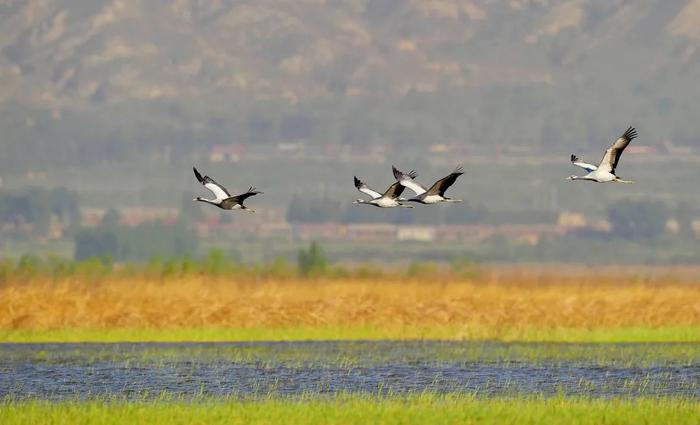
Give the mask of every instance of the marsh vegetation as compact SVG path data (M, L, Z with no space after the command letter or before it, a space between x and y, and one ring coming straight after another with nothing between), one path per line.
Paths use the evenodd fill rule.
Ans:
M449 268L416 262L403 269L381 269L364 266L341 270L328 266L300 272L286 263L246 268L211 256L201 262L173 261L121 267L97 260L75 263L20 262L7 267L0 290L0 386L0 422L10 424L45 422L52 423L194 422L267 423L375 422L389 417L400 423L446 423L451 421L556 423L564 417L578 423L619 423L658 422L689 423L698 415L700 394L700 290L695 269L623 268L586 268L480 267L465 263Z
M346 275L320 274L301 278L285 264L262 269L235 269L213 262L187 269L184 263L161 263L159 267L110 271L99 266L69 273L48 275L40 272L13 272L0 287L0 341L189 341L339 339L482 339L548 341L698 341L700 337L700 290L695 269L601 269L589 272L558 269L486 268L458 272L414 265L403 271L364 271L361 267Z

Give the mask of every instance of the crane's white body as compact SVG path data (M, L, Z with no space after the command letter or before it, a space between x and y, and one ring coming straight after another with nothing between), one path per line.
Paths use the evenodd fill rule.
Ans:
M413 206L403 204L394 199L392 199L385 197L380 197L380 198L369 200L357 199L352 203L361 204L367 204L376 206L382 208L393 208L397 207L408 208L413 208Z
M445 196L445 192L456 180L463 172L462 167L458 167L449 175L437 181L429 189L418 183L413 179L418 176L413 171L407 174L402 172L395 167L392 167L394 175L398 182L403 186L411 190L415 193L414 197L408 199L408 201L426 204L435 204L445 202L457 203L463 201L459 199L452 199Z
M370 200L358 199L352 202L355 204L361 204L372 205L381 208L413 208L413 206L400 203L404 199L399 197L405 188L395 181L387 190L386 192L382 194L370 188L364 183L356 177L354 177L355 185L358 191L367 195L371 198Z
M247 207L243 203L246 198L262 193L258 191L253 187L250 187L247 192L236 196L232 196L225 187L218 183L208 176L202 176L197 169L193 167L194 174L198 181L206 188L211 191L215 197L214 199L210 199L199 197L194 198L193 201L204 202L226 210L241 210L253 213L256 211Z
M616 176L608 172L602 172L598 170L595 170L583 176L577 176L573 175L568 178L571 180L585 180L592 181L600 183L615 181L620 180Z
M429 195L422 198L422 199L417 197L409 199L409 201L416 202L420 202L424 204L436 204L442 202L462 202L462 200L454 199L447 199L439 195Z
M571 155L571 164L582 168L589 173L583 176L570 175L566 180L578 181L591 181L601 183L611 182L628 183L633 183L632 181L620 179L615 173L616 168L619 162L621 155L626 147L633 139L637 137L637 132L633 127L629 127L606 151L603 158L598 166L584 162L574 155Z

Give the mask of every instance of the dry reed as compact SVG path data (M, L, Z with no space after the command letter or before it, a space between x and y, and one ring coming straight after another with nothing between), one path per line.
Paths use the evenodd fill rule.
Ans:
M31 282L10 284L0 287L0 330L103 329L127 328L140 329L161 329L230 327L241 328L329 327L339 326L370 327L389 329L398 327L503 328L568 328L585 329L639 327L700 326L700 277L659 273L635 273L611 269L591 276L554 269L542 271L527 268L500 270L493 268L470 280L442 279L438 280L394 278L381 282L362 279L338 279L262 281L191 276L185 278L164 280L143 278L107 277L92 283L69 280L54 282L38 279Z

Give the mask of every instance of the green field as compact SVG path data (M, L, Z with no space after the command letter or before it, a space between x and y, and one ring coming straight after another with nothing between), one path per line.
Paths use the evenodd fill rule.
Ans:
M212 400L190 401L165 400L150 402L98 401L83 402L7 401L0 405L0 423L7 425L32 424L191 424L330 424L440 424L453 423L476 424L642 424L647 423L664 424L697 424L700 417L700 402L675 399L601 400L594 399L540 398L529 399L513 398L482 399L471 396L422 394L408 397L341 396L331 399L306 398L292 400L272 399L251 401L231 400L216 401Z

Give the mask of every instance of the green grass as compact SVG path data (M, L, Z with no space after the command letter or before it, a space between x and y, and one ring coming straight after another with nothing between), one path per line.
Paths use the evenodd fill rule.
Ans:
M525 327L521 328L456 327L397 327L391 328L373 327L338 326L334 327L245 328L137 329L66 329L44 330L0 330L0 342L184 342L257 341L347 340L405 340L428 339L457 340L489 340L508 341L606 343L625 342L700 342L700 326L648 328L641 327L608 329L546 328Z
M6 402L0 405L0 422L4 425L35 424L221 424L410 424L560 424L639 424L648 423L697 424L700 417L700 402L676 399L652 399L618 400L550 398L519 399L513 398L479 399L473 396L424 394L414 396L379 399L372 396L351 395L330 399L303 398L298 400L270 399L251 401L230 400L160 401L97 401L81 402L77 401L57 402L36 401Z

